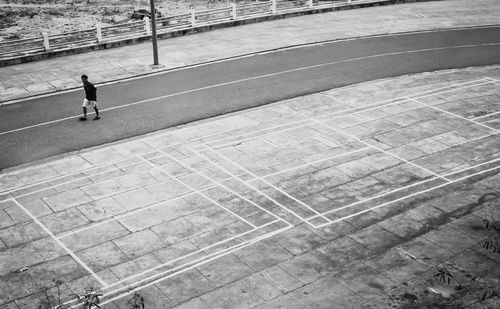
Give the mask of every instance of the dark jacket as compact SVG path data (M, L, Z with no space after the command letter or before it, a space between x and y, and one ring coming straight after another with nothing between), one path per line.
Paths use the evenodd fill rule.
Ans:
M97 93L96 95L97 90L93 84L89 82L86 82L84 85L85 95L86 93L86 99L90 101L97 101Z

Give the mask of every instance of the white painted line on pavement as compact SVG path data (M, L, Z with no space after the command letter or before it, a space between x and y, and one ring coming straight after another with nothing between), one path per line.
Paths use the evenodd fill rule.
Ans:
M10 199L19 207L36 223L53 239L57 242L59 246L65 250L67 254L68 254L84 269L90 274L105 288L109 285L96 274L71 250L63 243L43 224L32 214L14 198Z
M435 187L431 188L421 191L390 201L367 209L354 214L349 215L341 218L336 219L330 222L322 224L317 227L322 227L353 217L370 211L376 209L389 205L393 203L398 202L411 197L424 193L449 185L475 176L489 172L500 168L500 166L495 166L497 167L492 168L479 172L466 176L453 180L447 183L442 184Z
M350 204L337 208L324 212L321 214L326 215L332 213L358 205L362 204L369 201L382 197L390 195L394 193L401 191L429 182L440 179L441 178L435 177L433 177L428 179L414 183L413 184L404 186L400 188L383 193L379 194L373 196L360 201L354 202ZM310 220L314 219L318 216L313 216L306 219Z
M473 118L472 119L472 120L477 121L479 119L486 118L497 115L498 114L500 114L500 111L496 112L495 112L481 116L480 116Z
M135 282L131 285L135 285L160 277L145 285L140 285L132 290L129 283L124 286L103 294L103 298L123 290L130 290L117 297L116 297L101 303L103 305L117 299L132 293L137 290L148 286L182 273L191 269L198 267L218 258L226 255L265 239L273 236L289 229L294 226L288 224L288 226L241 243L221 250L190 262L184 264L150 276ZM207 250L222 243L226 242L257 230L252 229L251 230L211 245L204 248L180 257L147 270L141 273L147 273L168 265L182 259ZM140 274L136 274L102 288L101 291L136 277ZM74 299L64 303L64 305L68 305L77 301ZM269 225L279 222L288 223L282 220L278 220L269 223ZM178 271L163 277L162 276L168 273L176 270L177 269L181 269ZM78 308L79 304L71 306L71 308ZM186 265L194 264L188 267Z
M474 80L466 82L463 82L444 87L438 88L436 90L449 88L451 89L445 90L440 91L430 90L423 92L428 94L421 94L419 93L411 95L400 97L403 99L409 99L407 98L414 99L424 98L426 97L438 95L455 91L465 89L492 84L491 82L486 80L486 78L481 78L483 79ZM472 83L471 86L467 84Z
M295 129L306 127L312 124L312 123L306 120L302 120L293 122L283 125L275 126L263 129L256 130L251 132L244 133L239 135L232 136L223 138L218 140L210 141L211 147L215 149L223 148L229 146L237 144L250 140L263 137L274 134L278 132L284 132ZM227 139L233 139L233 141L228 142L221 144L212 145L212 143L221 141ZM248 137L241 139L238 138L242 137L247 135L255 135L253 136ZM267 132L259 135L256 134L260 132ZM300 124L301 125L293 126L296 124Z
M96 176L110 172L116 169L111 169L106 171L105 171L94 174L89 176L85 176L74 179L63 183L51 185L47 187L19 195L14 196L17 198L22 197L41 192L48 189L52 189L57 187L66 185L82 180L87 179L91 182L90 178ZM128 167L139 164L140 163L131 163L133 164L125 165L120 167L116 167L118 170L124 167ZM94 184L99 182L92 182L88 185ZM102 198L109 197L107 196L103 196ZM20 189L17 189L13 191L16 191ZM122 191L121 193L125 192L126 191ZM108 180L110 179L105 179Z
M500 82L500 80L496 79L492 77L488 76L489 77L484 78L493 82Z
M204 188L200 190L189 192L175 197L170 199L154 203L140 208L134 209L118 215L109 217L109 218L81 228L70 231L58 237L59 239L67 237L73 234L75 234L88 229L91 229L99 225L107 223L113 221L118 221L118 220L138 213L149 209L162 206L166 203L173 202L180 199L186 198L193 195L199 194L199 192L207 190L218 187L222 183L229 180L234 179L234 177L230 177L218 182L214 182L214 184L210 186Z
M411 97L415 95L422 94L430 92L437 90L445 89L449 88L454 87L457 85L461 85L478 82L482 82L488 78L483 78L479 79L456 83L448 86L444 86L436 88L432 90L427 90L419 92L416 93L411 95L406 95ZM328 91L330 95L343 91L349 88L357 87L361 85L361 86L365 84L371 84L380 82L380 80L376 80L372 81L364 82L352 85L346 86Z
M231 214L237 218L241 221L244 222L254 228L256 228L256 226L244 218L235 213L224 206L218 202L208 196L201 191L198 190L194 188L188 184L179 179L174 177L173 175L166 171L162 168L151 162L147 159L140 157L143 161L149 164L155 168L161 171L162 171L174 179L181 183L186 187L192 192L196 192L200 195L214 204L225 210L227 212Z
M236 139L236 140L222 144L211 145L212 148L221 148L245 141L277 133L274 129L278 129L282 127L287 127L291 125L306 122L305 124L300 125L279 131L282 132L286 132L286 131L303 127L310 125L310 120L323 118L334 119L340 118L346 116L348 112L354 114L362 113L366 111L372 110L394 105L402 104L408 101L408 97L398 97L398 98L383 100L375 103L363 105L364 106L350 108L328 113L318 116L308 117L304 116L302 120L291 122L287 124L263 129L228 137L222 138L214 141L210 141L210 143L217 142L228 139ZM492 82L483 82L484 78L476 80L460 83L449 86L437 88L433 90L426 91L414 94L418 97L426 97L421 93L433 92L432 95L440 94L454 91L461 89L489 84ZM273 128L272 132L261 134L263 135L249 137L244 139L237 139L235 138L260 132L269 131ZM460 85L468 84L472 83L474 84L461 87L457 87ZM454 88L437 92L434 92L435 90L444 89ZM414 110L422 107L415 107L407 110ZM342 114L334 117L329 117L337 114ZM296 114L302 115L298 111Z
M252 189L256 192L265 197L269 200L276 204L276 205L290 213L297 218L313 227L317 227L316 226L309 222L304 220L304 218L297 214L280 203L248 182L241 180L240 180L243 184ZM211 162L211 164L212 164L230 175L236 176L225 168L221 166L219 166L218 165L206 156L202 154L195 150L191 149L192 151L197 153L200 157L202 157L207 161Z
M139 277L143 275L151 272L155 270L192 256L206 251L212 248L243 236L259 230L276 223L282 220L275 220L257 228L253 228L245 232L229 237L228 238L208 246L192 252L188 254L181 256L169 261L158 265L140 272L134 274L111 284L106 287L107 288L118 285L131 279ZM181 268L188 264L192 263L189 262L168 270L169 271L175 270L177 268ZM211 254L218 254L216 253L226 250L221 248L221 250ZM207 257L201 257L196 260L202 260ZM240 244L234 245L239 246Z
M340 133L341 134L356 140L363 144L364 144L375 149L379 151L395 158L406 163L416 167L426 172L442 179L446 181L450 181L449 180L442 176L423 167L416 164L397 155L391 153L376 146L370 144L354 136L339 129L334 128L334 127L316 120L313 120L317 123L330 128Z
M199 253L206 251L221 244L223 244L232 240L259 230L278 222L286 222L282 220L277 220L268 223L262 226L228 238L224 240L195 251L162 264L156 266L128 277L112 283L102 289L107 289L143 275L151 272L155 270L192 256ZM239 244L226 248L189 262L183 264L135 282L135 284L139 284L145 281L151 280L153 278L161 276L166 273L174 271L178 269L182 269L188 265L202 261L206 262L207 258L220 255L225 252L229 251L233 252L235 247L237 250L247 243L253 243L259 241L270 234L274 235L290 228L294 226L288 224L285 228L281 228L277 230L243 242ZM114 293L128 287L122 287L106 294ZM162 277L163 280L169 277ZM177 272L173 274L178 274L182 272ZM203 264L195 264L198 266Z
M135 156L131 156L120 159L104 164L82 169L66 174L49 178L25 185L8 189L0 192L0 194L7 194L11 193L15 191L22 190L27 188L59 179L79 174L84 173L91 170L100 168L111 165L128 160ZM12 175L16 173L11 172L9 173L5 173L5 175ZM111 170L100 172L105 173ZM113 169L120 168L115 166ZM77 180L81 180L83 177ZM71 184L71 181L67 182ZM96 175L100 174L101 173L96 174Z
M228 187L221 182L218 185L228 191L237 196L241 199L253 205L267 213L273 217L278 220L284 220L266 209L257 204L245 197L233 190ZM180 161L168 154L167 154L160 150L157 150L168 156L182 166L184 166L194 172L203 177L209 181L213 183L215 183L216 182L209 177L200 173L200 172L192 168L186 164ZM232 179L236 179L237 181L237 178L230 178ZM211 164L210 161L209 164Z
M320 116L309 117L303 116L305 119L287 124L254 131L247 133L224 138L216 141L219 141L232 138L237 140L221 144L209 145L214 149L225 148L223 147L231 146L251 140L268 136L273 134L285 132L297 129L314 125L312 120L315 119L330 117L327 119L330 120L337 119L345 116L351 114L356 114L370 110L399 104L405 103L406 101L395 99L387 100L371 104L368 104L362 107L358 107L346 109L334 112L324 114ZM270 132L241 139L237 139L236 138L246 135L258 133L263 131L272 131ZM290 127L290 125L304 123L297 126ZM380 103L386 101L390 101L391 103L382 104ZM330 116L337 114L342 114L337 116L331 117ZM421 107L416 107L408 110L417 109ZM367 106L371 106L375 105L374 107L364 108ZM277 130L283 127L288 127L281 130ZM396 100L397 102L391 102Z
M437 176L432 178L409 185L393 190L384 193L378 194L366 199L359 201L328 211L321 213L324 215L341 210L367 202L375 199L389 195L419 185L435 180L439 179ZM445 174L442 176L448 177L457 174L461 173L468 170L474 169L481 166L493 163L500 161L500 158L472 166L456 171ZM313 216L307 219L312 220L318 216ZM449 181L454 181L453 179Z
M274 185L268 181L248 170L238 163L235 162L228 158L224 155L206 145L204 146L208 148L208 149L222 158L226 160L226 161L251 175L255 178L258 179L264 183L271 187L275 190L282 193L282 194L295 201L301 205L308 209L312 212L318 215L323 219L327 221L331 221L330 220L324 217L317 211L308 205L299 200L286 192L280 188Z
M497 133L499 133L500 131L496 129L476 121L451 112L445 110L437 107L433 105L428 104L418 101L420 100L414 99L410 99L412 100L419 103L426 105L428 107L439 111L453 116L480 126L481 126Z
M326 158L310 162L300 165L283 170L272 173L262 176L260 177L264 178L268 178L277 175L285 173L298 169L310 166L314 164L315 164L341 157L364 151L370 149L374 149L371 147L364 147L359 149L358 149L340 154ZM259 180L257 179L252 179L248 181L251 182Z
M309 117L304 116L299 112L295 112L295 114L302 115L303 119L285 124L258 130L238 135L231 136L212 141L210 143L222 141L228 139L235 139L235 138L260 132L268 131L272 129L274 131L260 135L259 137L276 133L275 130L283 127L287 127L291 125L306 122L306 124L300 125L291 129L303 127L309 125L309 121L312 119L317 119L327 117L330 119L335 119L343 117L349 112L354 114L361 113L366 111L404 103L408 98L403 96L401 97L388 99L373 103L364 105L359 107L355 107L337 111L324 114L319 116ZM491 82L484 82L484 78L476 80L459 83L449 86L441 87L431 90L414 93L419 97L424 97L423 93L427 93L429 92L454 87L452 89L435 92L432 95L450 92L460 89L488 84ZM246 140L250 140L257 137L249 137L249 138L228 142L224 144L215 145L211 145L212 148L219 148L231 145ZM460 85L468 84L472 83L474 84L463 87L457 87ZM337 114L342 114L335 117L329 117ZM417 107L408 110L417 109ZM280 131L286 131L285 129Z
M500 161L500 158L496 158L498 159L495 159L485 162L475 165L468 167L462 168L462 169L445 174L443 175L447 177L460 173L465 172L465 171L477 168L481 166L491 164Z
M155 280L136 287L132 289L128 286L126 286L104 294L103 297L113 294L119 291L124 290L130 289L130 290L108 300L103 301L100 305L104 305L118 299L133 293L139 290L185 272L203 265L219 258L227 255L256 243L274 236L283 232L291 228L291 226L288 226L279 230L271 232L250 241L246 242L239 246L234 248L230 248L230 250L225 250L219 254L211 256L207 259L190 266L182 269L174 273L161 277L172 270L168 270L162 273L157 274L145 279L135 282L135 284L143 284L141 283L151 280ZM153 278L159 277L157 280Z
M241 79L198 88L175 93L148 99L138 101L122 105L100 110L103 112L114 110L164 99L215 88L239 83L264 78L281 75L289 73L301 71L344 63L352 62L362 60L378 58L395 55L413 54L417 53L441 50L454 49L459 49L483 46L495 46L500 45L500 43L490 43L486 44L473 44L452 46L421 49L408 51L388 53L374 55L362 57L357 57L349 59L336 61L320 64L308 66L271 73ZM7 131L1 132L0 136L3 135L17 132L60 122L79 117L81 115L75 115L24 127Z

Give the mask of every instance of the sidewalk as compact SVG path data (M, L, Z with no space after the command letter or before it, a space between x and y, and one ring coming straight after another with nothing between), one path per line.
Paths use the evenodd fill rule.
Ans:
M500 19L500 11L497 0L454 0L393 5L341 11L329 13L297 17L223 29L159 41L160 62L162 67L155 70L164 70L251 53L320 41L362 36L410 31L498 24ZM79 75L86 73L97 83L110 81L155 71L151 68L152 58L151 42L141 44L23 64L0 68L0 102L81 86Z

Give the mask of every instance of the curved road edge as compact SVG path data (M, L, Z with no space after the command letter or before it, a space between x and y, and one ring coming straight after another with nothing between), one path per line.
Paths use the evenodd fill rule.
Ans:
M492 28L500 28L500 24L484 24L482 25L460 27L454 27L440 28L429 30L423 30L403 31L392 33L382 33L380 34L345 37L290 45L286 46L267 49L226 57L179 66L166 68L162 65L155 66L151 65L153 71L144 73L136 74L130 77L119 77L110 79L103 82L98 82L94 85L101 86L124 82L156 75L190 69L224 62L231 61L253 56L279 52L293 49L333 43L347 41L353 41L362 39L395 36L414 34L461 30ZM53 91L23 97L4 101L0 101L0 106L12 104L64 93L68 93L81 90L81 85L74 87L67 87Z

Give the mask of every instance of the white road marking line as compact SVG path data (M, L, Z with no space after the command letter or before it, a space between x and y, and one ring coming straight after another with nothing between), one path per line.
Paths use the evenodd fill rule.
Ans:
M364 151L370 149L374 149L371 147L365 147L363 148L362 148L347 152L333 156L327 158L314 161L310 162L300 165L296 166L280 171L279 171L262 176L260 177L264 178L268 178L277 175L285 173L298 169L306 167L326 161L345 156ZM252 179L248 181L251 182L259 180L257 179Z
M374 103L364 105L359 107L355 107L328 113L318 116L307 117L297 112L293 112L304 117L302 120L291 122L287 124L258 130L233 136L222 138L214 141L210 141L211 147L215 149L233 145L241 142L258 138L276 133L275 129L305 122L308 122L288 129L280 130L280 132L286 132L286 131L303 127L310 125L309 121L313 119L319 119L324 118L335 119L347 116L347 113L358 114L367 111L394 105L402 104L408 101L408 97L402 96L397 98L384 100ZM441 94L471 87L481 86L482 85L491 84L491 82L483 82L484 79L470 81L456 84L450 86L442 87L414 94L410 97L414 96L421 97L426 97L421 93L433 92L431 95ZM239 137L251 134L254 134L261 131L268 131L272 129L272 132L267 133L257 136L250 137L243 139L237 139ZM222 144L212 144L216 141L218 142L226 139L235 139L234 141L229 142ZM454 88L437 92L434 92L437 89L446 89L448 88ZM461 87L457 86L470 83L474 84ZM422 107L415 107L407 110L414 110ZM329 116L340 114L339 116L331 117Z
M96 176L110 172L114 170L118 170L140 164L145 162L139 159L139 155L133 155L125 159L116 161L113 163L102 165L105 166L122 162L134 158L138 158L140 161L120 166L115 166L111 169L94 174L86 176L82 174L82 177L77 178L63 183L51 185L47 187L19 195L13 196L17 198L41 192L45 190L52 189L57 187L62 186L85 179L89 179ZM36 184L32 184L25 186L21 188L17 188L6 193L7 194L11 194L16 191L26 189L26 188L58 179L87 172L90 169L95 169L103 166L96 166L98 167L93 167L80 172L75 172L67 175L61 176L56 177L49 180L37 182ZM158 155L147 159L154 159L163 158L163 155ZM138 187L118 192L121 193L139 188L144 186L140 186ZM152 153L159 152L159 150L154 150L156 151L149 152L143 155ZM102 196L99 200L103 198L110 197L108 196ZM127 175L132 173L124 173L123 176ZM93 182L90 184L100 183L98 182ZM115 193L111 195L116 195Z
M136 285L158 277L161 277L151 282L144 285L140 285L131 290L131 285L126 285L106 293L101 297L103 298L116 293L122 290L130 290L123 293L119 296L101 303L103 305L110 302L134 292L135 291L148 286L182 273L191 269L198 267L218 258L226 255L265 239L273 236L289 229L294 226L287 226L287 227L262 235L258 237L219 251L198 259L165 271L140 280L132 285ZM195 251L185 256L177 258L164 264L156 266L156 268L162 267L179 259L195 254ZM75 298L64 303L65 306L76 302ZM182 269L166 276L162 277L166 273L174 271L176 269ZM117 284L118 283L114 283L101 289L101 291ZM76 305L72 305L71 308L79 308L80 303ZM194 263L197 263L193 265L185 268L183 268L184 266ZM213 246L212 245L201 250L201 251L206 250ZM282 222L286 223L285 221L279 220ZM207 258L207 260L203 260L203 258ZM201 262L197 262L195 261L201 260ZM148 271L155 270L152 269ZM279 222L277 221L272 223Z
M500 161L500 158L496 158L498 159L493 159L489 161L485 162L475 165L469 167L463 168L459 170L445 174L443 175L446 176L451 176L460 173L465 172L465 171L477 168L481 166L491 164Z
M144 162L146 162L155 168L162 171L174 179L181 183L186 187L192 192L196 192L200 195L214 204L225 210L227 212L231 214L243 222L244 222L254 228L256 228L256 226L244 218L235 213L216 201L205 194L179 179L174 177L173 175L166 171L162 168L151 162L147 159L140 157Z
M380 208L405 199L424 193L443 187L451 184L457 182L485 173L495 170L500 168L500 166L495 166L497 167L492 168L479 172L453 180L447 183L442 184L435 187L431 188L418 192L387 202L367 209L354 214L349 215L342 218L336 219L331 222L325 223L318 227L322 227L356 216L368 212L375 209Z
M257 133L258 132L273 130L304 122L313 119L317 119L323 117L328 117L332 115L350 112L357 113L361 113L369 110L405 103L401 101L408 100L408 97L413 98L420 98L428 96L446 93L468 88L490 84L493 82L484 81L489 78L483 78L475 80L457 83L452 85L437 88L416 93L408 96L404 96L392 99L388 99L373 103L364 105L359 107L355 107L328 113L320 116L306 117L299 113L292 111L294 114L303 116L304 118L300 120L291 122L287 124L257 130L237 135L222 138L211 141L208 143L212 143L229 139L234 139L243 136ZM226 145L231 145L238 142L239 140L220 145L213 145L210 147L217 148L223 147ZM353 86L345 86L347 87L342 87L337 91L341 91L348 87L355 87ZM346 115L341 115L337 117L330 117L330 119L337 119ZM299 128L308 125L307 124L294 127ZM221 134L233 131L223 131L225 132L215 134ZM326 96L332 96L328 94L320 93ZM343 103L340 100L333 98L341 103ZM408 110L419 109L417 107ZM436 91L442 89L446 89L448 90ZM274 134L274 131L267 134ZM423 95L430 92L432 94ZM253 139L250 136L248 140ZM201 140L202 138L197 139Z
M439 179L438 177L434 177L418 182L417 182L413 184L404 186L400 188L383 193L375 195L366 199L359 201L337 208L324 212L321 214L325 215L345 209L350 208L354 206L359 205L372 200L399 192L400 191L404 190L429 182ZM316 218L318 216L313 216L308 218L308 220L311 220Z
M218 185L228 191L251 204L262 210L278 220L284 220L266 209L257 204L245 197L233 190L228 187L221 182ZM182 166L184 166L187 168L203 177L209 181L213 183L215 183L216 182L209 177L200 173L200 172L192 168L186 164L167 154L160 150L159 151L161 152L167 156L168 156ZM231 177L233 178L230 179L235 179L239 181L238 178ZM218 166L215 167L219 168ZM208 163L211 164L211 162Z
M55 241L57 242L59 246L65 250L67 254L71 256L75 261L98 281L104 288L108 286L108 284L90 269L78 256L56 237L55 237L53 233L22 205L14 198L10 199L19 207L36 223Z
M483 127L493 131L497 133L499 133L500 131L498 130L483 124L472 119L467 118L462 116L445 110L432 105L421 102L416 99L411 99L414 101L425 105L428 107L439 111L453 116L457 118L459 118L472 123Z
M275 126L257 130L237 135L227 137L212 141L209 142L212 148L221 148L235 144L246 140L250 140L261 137L274 134L278 131L282 132L307 126L312 124L309 120L324 117L329 117L330 119L334 119L346 116L348 112L349 113L359 113L370 110L384 107L403 103L404 98L398 98L394 99L388 99L358 107L349 108L337 111L324 114L320 116L307 117L303 115L298 112L293 113L303 117L301 120L295 121L282 125ZM236 138L265 131L273 131L271 132L262 134L258 136L249 137L244 139L238 139ZM237 139L236 140L222 144L218 144L214 145L211 143L222 141L227 139ZM287 129L279 130L277 129L284 127L288 127L294 124L302 124L297 126ZM330 117L337 114L342 114L337 117ZM304 124L300 123L308 122ZM373 107L367 108L369 106Z
M91 167L78 170L71 173L53 177L39 181L30 184L12 188L2 191L0 191L0 194L9 194L15 191L21 190L34 186L44 183L46 183L60 179L66 177L68 177L86 172L91 170L100 168L111 165L131 159L134 156L129 156L131 157L127 157L113 161L112 162L101 165L93 166ZM16 174L12 172L10 173L6 173L3 175L12 175ZM102 172L102 173L109 172L109 171L110 170ZM117 169L121 168L116 166L113 168L119 168ZM96 174L97 175L101 173Z
M418 168L424 171L437 177L441 178L446 181L450 181L449 180L442 176L425 168L405 159L397 155L391 153L376 146L370 144L352 135L334 127L316 120L313 120L317 123L332 129L343 135L351 138L352 139L359 141L359 142L375 149L379 151L395 158L406 163Z
M346 111L351 112L348 114L344 114L337 116L333 117L329 117L336 113L334 113L321 115L319 116L315 116L308 118L308 120L313 119L320 119L322 118L335 119L351 115L352 114L358 114L363 113L367 111L379 109L390 106L395 105L403 104L408 100L404 99L396 98L398 99L392 99L381 101L382 102L388 101L391 103L383 103L385 104L376 103L363 105L362 107L356 107ZM373 106L368 108L365 108L369 106ZM419 107L417 107L413 109L417 109ZM339 113L342 112L341 110Z
M409 185L384 193L373 196L364 200L359 201L325 212L322 213L324 215L344 209L357 205L385 196L416 186L424 183L439 179L437 176L432 178ZM441 175L447 177L457 174L470 170L477 168L481 166L491 164L500 161L500 157L492 160L468 167L452 172ZM318 216L314 216L307 219L312 220Z
M161 207L163 204L173 202L179 199L182 199L194 195L198 194L198 190L195 192L189 192L173 198L171 199L158 202L151 204L147 206L131 210L121 214L114 216L108 217L110 218L104 220L84 227L80 229L73 230L62 235L57 237L60 239L67 237L73 234L75 234L85 230L90 229L99 225L107 223L113 221L117 221L121 219L149 209L157 207ZM214 182L214 185L209 186L200 190L201 191L207 190L218 187L220 183L233 179L234 177L229 178L225 179L220 182Z
M235 140L225 143L212 145L212 141L210 141L211 147L215 149L218 149L230 146L252 140L257 138L261 138L265 137L269 135L275 134L278 132L285 132L296 129L306 127L311 125L312 123L306 121L308 120L302 120L294 122L284 125L282 125L254 131L243 134L236 136L227 137L219 140L214 141L217 142L227 139L233 139ZM269 132L258 135L252 136L246 138L240 139L239 138L246 135L253 135L257 133L264 131L271 131ZM303 123L296 126L289 126L295 124L300 124L298 123ZM280 130L279 128L284 128Z
M472 81L459 83L444 87L440 87L444 89L447 88L452 88L450 89L441 91L433 92L436 90L428 90L428 91L423 92L428 94L423 94L419 93L411 95L400 97L403 99L407 98L414 99L424 98L426 97L438 95L445 93L447 93L459 90L492 84L491 82L486 80L486 78L481 78L483 79L474 80ZM471 85L467 85L465 84L470 84L468 83L472 83ZM439 89L441 88L436 88Z
M368 59L380 58L395 55L412 54L431 51L451 49L459 49L483 46L495 46L500 45L500 43L489 43L485 44L473 44L431 48L399 52L387 53L361 57L357 57L349 59L336 61L320 64L308 66L271 73L241 79L198 88L152 98L138 101L122 105L101 110L103 112L119 109L150 102L201 91L224 86L230 85L253 80L275 76L322 67ZM2 132L1 131L0 136L3 135L30 129L46 125L60 122L78 117L80 115L75 115L54 120L20 128Z
M238 238L245 235L255 232L268 226L274 224L278 222L285 222L280 219L265 224L259 227L253 228L245 232L235 235L223 240L198 250L182 256L176 258L170 261L161 264L146 270L140 272L128 277L115 282L106 286L106 289L118 285L122 283L141 276L148 273L176 262L208 250L212 248ZM197 259L194 261L188 262L174 268L166 270L169 272L186 266L194 262L202 260L213 255L219 254L222 250L222 252L228 248L226 248ZM141 280L146 280L152 277L158 276L158 274L152 276ZM242 244L238 244L231 247L239 246Z
M23 194L14 196L17 198L41 192L48 189L52 189L61 186L69 184L82 180L87 179L92 182L88 185L96 184L102 181L95 182L91 181L90 178L116 170L120 170L123 168L130 167L141 163L143 162L135 162L133 163L121 166L115 166L114 168L101 172L92 175L86 176L82 174L83 177L80 177L63 183L51 185L48 187L33 191ZM122 193L133 190L144 186L138 186L140 187L131 188L120 191L116 191L110 195L105 195L99 198L99 200L110 196ZM124 176L132 173L126 173L119 176ZM15 190L10 193L18 190L18 189ZM105 179L108 180L110 179Z
M281 208L290 213L297 218L313 227L317 227L316 226L309 222L304 220L304 218L297 214L280 203L268 195L249 183L240 179L241 182L245 185L274 203ZM214 166L218 165L215 163L210 159L204 155L195 150L191 149L192 151L196 153L201 157L202 157L207 161L211 162ZM236 176L225 168L221 166L219 166L219 168L230 175L236 177Z
M297 113L305 118L299 121L289 123L289 124L272 127L260 130L258 130L235 136L228 137L215 141L219 141L231 138L236 140L226 143L213 145L211 140L210 144L213 149L218 149L252 140L255 139L264 137L278 133L281 133L309 126L314 125L310 120L321 118L328 117L329 120L344 117L349 114L356 114L370 110L404 103L404 101L391 102L393 101L391 98L390 103L388 103L381 105L381 102L384 102L388 100L366 105L362 107L358 107L346 109L334 112L324 114L320 116L307 117ZM254 134L260 131L272 131L263 134L241 139L237 139L237 138L245 135ZM296 126L290 127L290 125L304 123ZM342 114L338 116L330 117L330 116L337 114ZM282 127L289 127L281 130L277 130ZM370 106L372 105L376 105L370 108L366 108L366 106ZM413 109L420 108L417 107Z
M469 84L470 83L483 82L487 79L489 78L485 77L485 78L461 82L452 84L453 85L438 87L432 90L427 90L419 92L416 93L411 95L406 95L411 97L415 95L422 94L438 90L450 88L459 85ZM347 89L357 87L361 85L379 83L380 81L378 80L374 80L376 81L372 81L364 82L352 85L346 86L328 91L330 95L343 91Z
M495 115L500 114L500 111L496 112L495 112L481 116L473 118L471 119L477 121L479 119L490 117Z
M283 232L291 228L290 226L269 233L247 242L242 245L223 252L217 255L211 256L210 258L188 267L182 269L172 274L159 278L147 283L134 288L133 289L113 298L112 298L101 303L103 305L123 297L141 289L157 283L161 281L183 273L197 267L201 266L214 260L227 255L244 248ZM164 275L172 270L168 270L168 271L152 276L149 278L136 282L135 284L140 284L146 281L151 280L155 278ZM126 286L105 294L103 297L105 297L108 295L113 294L121 290L130 289L130 287Z
M488 76L489 77L484 78L490 80L494 82L500 82L500 80L496 79L492 77Z
M30 184L17 187L9 188L0 192L0 194L8 194L11 192L23 189L43 183L74 175L88 171L94 169L96 169L128 160L136 157L139 155L143 155L152 154L158 151L154 149L150 151L139 152L135 154L131 154L120 159L107 163L90 167L75 171L74 172L46 179ZM229 130L220 132L208 134L204 136L195 138L195 140L199 140L222 134L234 131L233 130ZM11 171L13 172L2 173L2 175L13 175L19 171ZM169 147L174 147L183 144L183 142L179 142L168 146ZM190 126L190 128L206 125L205 123L201 123L194 125ZM146 137L144 142L148 147L153 148L147 144L147 139L154 139L150 137ZM123 166L117 167L118 169L130 166L130 165Z
M331 221L325 217L324 217L317 211L308 205L299 200L286 192L280 188L276 186L264 179L245 168L241 165L231 160L224 155L206 145L204 146L208 148L208 149L219 156L224 159L231 164L246 172L254 177L260 180L277 191L282 193L282 194L295 201L301 205L308 209L312 212L318 215L323 219L329 221Z

